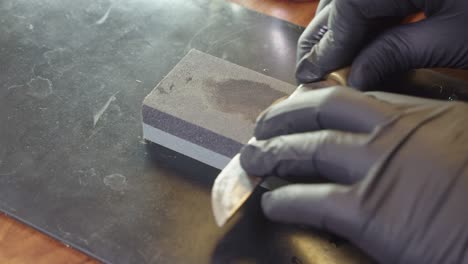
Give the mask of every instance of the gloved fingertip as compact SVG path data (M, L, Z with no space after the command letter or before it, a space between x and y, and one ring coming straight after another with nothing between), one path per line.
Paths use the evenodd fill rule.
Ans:
M261 205L263 212L266 217L270 219L274 219L274 207L275 209L274 203L272 197L272 192L267 192L263 194L261 200Z
M247 173L247 174L261 177L266 176L266 173L263 165L261 165L265 162L262 162L263 158L262 152L260 148L257 146L251 144L247 144L241 149L240 162L242 167Z
M302 59L298 64L296 70L296 78L298 83L301 84L309 83L318 81L322 79L325 74L320 71L317 67L306 59Z
M269 203L271 199L272 195L272 193L270 190L269 192L265 192L262 196L261 201L262 208L269 209L270 209L270 203Z
M366 46L353 61L350 74L348 80L349 85L360 90L368 91L380 89L391 81L394 76L407 71L413 68L424 68L431 65L426 63L425 54L431 54L431 60L437 54L434 50L432 43L422 42L418 36L422 36L427 35L427 27L421 27L421 23L412 25L402 25L391 29L381 34Z
M348 86L363 91L367 91L371 89L371 87L375 86L376 81L373 79L375 79L372 74L374 70L370 67L368 63L364 62L359 62L361 63L353 63L352 68L351 66L351 71L348 77Z
M279 188L275 190L267 192L262 195L261 204L262 210L266 218L275 221L287 223L296 223L305 224L309 222L309 220L305 213L307 211L307 207L300 200L304 197L301 193L301 187L292 185L287 186Z
M261 115L259 117L256 121L256 125L254 131L254 135L257 140L263 140L267 139L266 135L264 134L268 134L269 131L266 119L266 116L268 112L270 109L268 109Z

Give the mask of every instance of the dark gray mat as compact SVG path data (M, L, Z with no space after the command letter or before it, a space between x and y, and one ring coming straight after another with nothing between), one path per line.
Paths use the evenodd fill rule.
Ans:
M141 104L144 98L190 49L195 48L256 71L292 83L296 42L302 28L246 10L224 1L148 0L134 1L2 0L0 8L0 210L105 262L122 263L159 263L254 262L333 263L347 263L339 259L349 259L348 263L362 263L360 256L346 244L338 246L329 242L329 236L296 227L275 224L264 220L258 206L260 190L235 219L221 230L216 227L211 214L209 191L217 171L166 149L146 145L141 136Z

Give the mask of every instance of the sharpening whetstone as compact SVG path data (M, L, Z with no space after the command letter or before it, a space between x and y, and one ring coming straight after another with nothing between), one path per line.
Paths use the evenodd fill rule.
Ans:
M155 88L144 100L142 109L144 138L153 142L219 169L223 169L228 163L240 150L245 143L252 137L257 116L276 100L292 93L296 87L289 84L196 50L191 50Z

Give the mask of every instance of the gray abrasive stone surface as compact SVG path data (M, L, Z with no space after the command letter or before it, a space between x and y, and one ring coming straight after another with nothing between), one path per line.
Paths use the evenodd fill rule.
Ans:
M191 50L144 100L142 113L144 138L212 166L221 169L228 163L248 140L252 137L256 118L261 112L276 100L295 91L295 86L223 60L196 50Z

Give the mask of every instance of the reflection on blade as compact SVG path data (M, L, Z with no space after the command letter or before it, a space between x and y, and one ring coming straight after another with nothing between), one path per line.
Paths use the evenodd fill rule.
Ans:
M212 207L216 222L219 227L223 226L227 221L242 205L252 193L255 188L261 183L261 177L248 176L241 166L240 161L240 154L237 154L220 173L216 179L212 191Z

